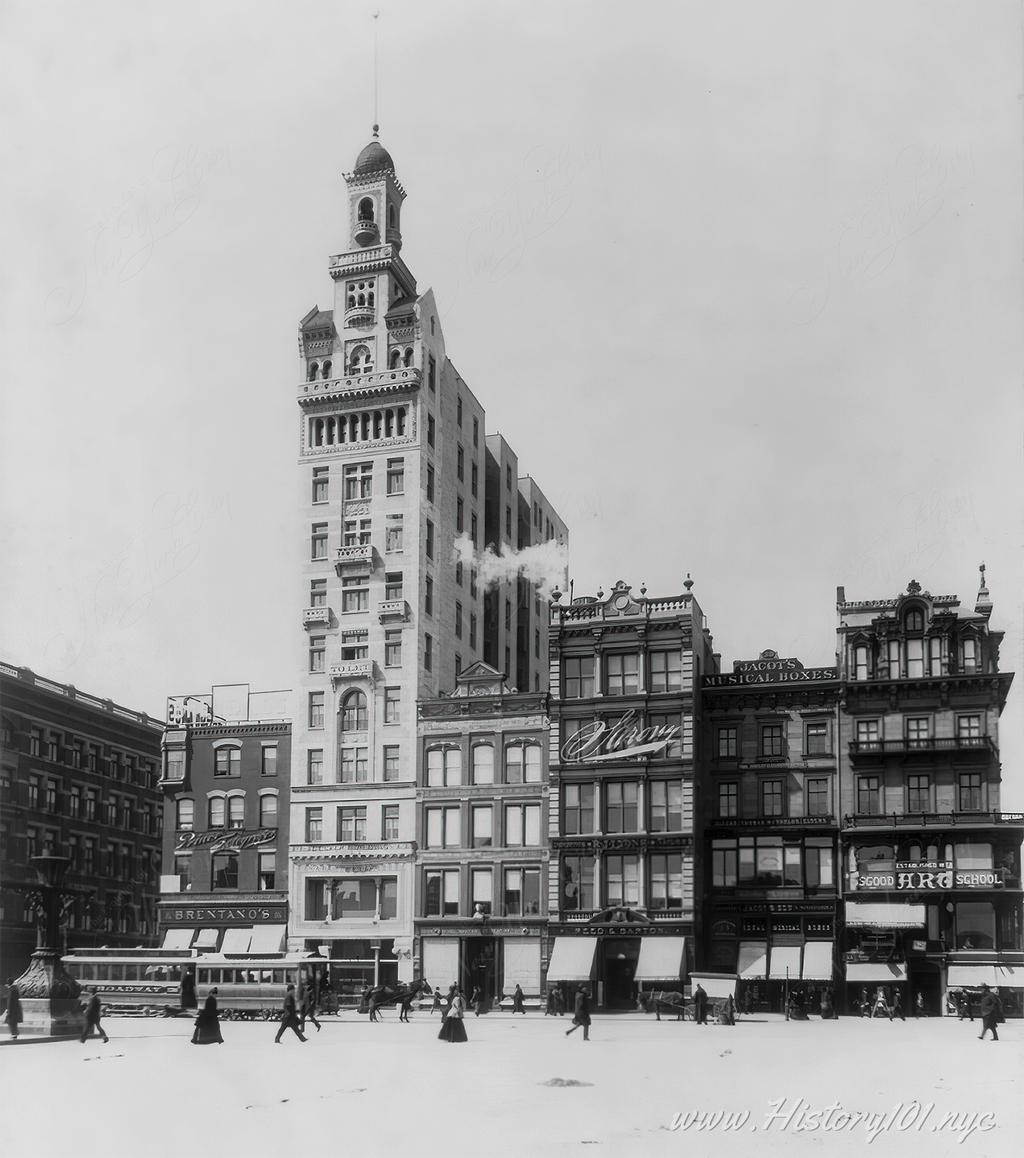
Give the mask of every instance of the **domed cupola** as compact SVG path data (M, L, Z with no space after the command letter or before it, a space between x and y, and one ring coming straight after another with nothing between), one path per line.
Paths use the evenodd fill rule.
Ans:
M384 171L395 171L394 163L389 153L380 143L378 137L379 126L373 125L373 140L362 149L357 158L353 171L354 175L361 176Z
M383 242L393 245L397 252L401 246L399 212L405 193L397 179L392 157L379 141L379 125L373 124L373 138L360 152L351 173L344 175L349 188L352 212L352 237L356 246L363 248L379 245Z

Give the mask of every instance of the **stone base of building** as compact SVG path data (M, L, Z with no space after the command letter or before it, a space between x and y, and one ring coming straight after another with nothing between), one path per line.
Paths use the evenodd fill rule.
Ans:
M19 1034L50 1037L80 1037L84 1027L84 1013L77 999L65 998L21 998L23 1019L19 1026Z

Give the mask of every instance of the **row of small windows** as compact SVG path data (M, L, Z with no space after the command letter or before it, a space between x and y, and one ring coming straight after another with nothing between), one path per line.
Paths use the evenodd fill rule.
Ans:
M206 820L208 829L224 828L237 829L244 828L246 799L243 793L224 795L213 795L208 799ZM269 792L259 797L258 826L262 828L273 828L277 826L278 812L278 799L276 793ZM182 797L176 801L176 830L189 831L195 827L196 813L196 803L192 798Z
M28 754L32 757L104 774L114 779L132 781L144 787L152 787L156 767L152 761L129 753L121 753L59 732L47 731L38 727L31 727L28 736ZM14 728L9 724L5 724L5 745L14 745Z
M9 771L5 770L0 775L0 788L4 799L30 810L41 810L54 815L65 815L71 818L100 822L123 829L149 834L157 832L159 827L157 805L138 801L135 797L111 796L100 802L99 790L75 784L66 786L56 780L31 774L21 783L15 784Z
M128 844L108 843L104 852L97 837L72 832L62 835L56 831L27 824L23 833L25 858L37 856L58 848L71 860L70 870L77 873L115 876L124 880L153 881L159 870L159 854L155 849L137 848ZM14 854L14 842L20 835L0 828L7 854Z
M642 810L638 781L602 781L600 787L593 783L568 784L563 787L561 805L561 836L603 833L678 832L684 831L683 792L681 781L650 781L646 791L646 805ZM642 811L646 811L646 824L642 823Z
M649 910L666 911L680 911L689 897L684 895L686 867L681 853L660 854L650 853L644 857L638 854L606 855L601 858L600 875L595 872L595 859L591 856L564 856L560 865L560 906L563 911L587 911L619 905L644 906Z
M647 653L646 672L640 653L607 653L602 657L603 677L603 695L623 695L636 694L641 691L642 673L646 675L646 690L653 693L681 691L682 687L682 656L679 650L652 650ZM589 698L595 695L595 656L587 655L565 659L563 669L563 693L566 698Z
M344 414L335 416L311 418L309 422L309 442L312 447L321 447L327 445L347 445L405 436L408 428L408 406L390 408Z
M882 777L878 775L860 775L855 778L855 806L857 814L865 816L879 816L902 812L904 805L907 813L928 813L933 811L933 787L930 777L924 774L908 774L901 798L895 799L890 791L883 787ZM955 803L957 812L982 812L986 810L986 784L982 773L966 772L957 776Z
M369 719L366 695L361 691L353 689L342 698L339 714L341 732L367 732ZM396 687L386 687L384 691L384 724L395 724L400 722L401 690ZM309 697L308 714L309 728L324 728L325 692L310 692Z
M504 869L500 876L502 890L498 901L494 895L495 872L491 867L469 869L468 895L463 902L461 885L462 871L456 868L444 868L425 870L423 877L423 915L427 917L490 915L512 918L541 915L541 867L524 866Z
M802 815L799 811L792 811L795 804L802 803L804 816L822 817L831 815L830 782L828 778L810 777L804 780L802 801L788 792L785 782L780 779L762 779L757 786L757 815L764 818L777 818ZM740 785L735 782L720 782L717 786L717 804L716 817L720 819L737 818L744 814L740 807Z
M174 870L179 879L180 892L189 892L199 888L202 892L208 888L214 890L239 890L239 863L241 854L233 852L222 852L211 855L209 877L200 882L198 869L191 853L175 855ZM277 887L276 852L256 852L256 886L259 892L273 890Z
M307 843L319 843L327 839L356 844L368 840L395 840L399 838L399 804L382 805L379 815L379 826L378 831L367 833L367 805L336 807L336 825L334 837L328 837L324 831L324 808L320 806L306 807L304 818L304 838Z
M537 743L512 743L503 747L504 765L502 782L507 784L540 783L542 779L541 747ZM434 747L426 751L426 767L426 787L457 786L463 784L463 751L457 747ZM469 784L495 784L495 747L490 744L474 744L471 750Z
M949 650L949 641L946 636L914 637L887 640L882 643L854 643L850 649L850 670L855 680L867 680L875 678L921 678L946 674L954 670L969 674L981 671L979 642L973 635L961 637L955 661Z
M712 840L711 880L713 888L758 887L801 887L808 890L836 888L835 856L831 838L824 837L792 838L775 835L756 835Z
M781 758L787 754L787 729L784 723L760 724L758 728L756 755L761 758ZM831 728L827 720L805 722L803 728L804 756L823 756L832 754ZM741 749L741 730L739 725L725 725L717 729L715 756L719 759L738 759Z

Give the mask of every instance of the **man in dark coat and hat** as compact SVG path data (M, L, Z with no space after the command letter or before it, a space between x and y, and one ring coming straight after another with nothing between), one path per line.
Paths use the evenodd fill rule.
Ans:
M979 1036L979 1040L984 1040L986 1033L991 1030L993 1041L998 1041L997 1025L1001 1017L1002 1012L1001 1003L997 993L992 991L986 983L981 986L982 992L979 1009L982 1019L983 1027L982 1032Z
M308 1041L301 1030L297 1011L294 984L288 983L286 993L283 1004L281 1022L275 1038L275 1043L280 1043L284 1031L290 1028L302 1042Z
M699 981L694 992L694 1006L695 1022L698 1024L707 1024L707 995Z
M90 989L91 995L86 1010L85 1025L80 1040L83 1044L87 1037L91 1037L94 1028L102 1037L103 1042L107 1043L109 1039L101 1024L101 1001L95 986Z
M8 990L7 1006L5 1020L9 1028L12 1038L16 1040L19 1034L19 1025L23 1019L22 1009L20 1001L20 991L12 979L8 976L6 983Z
M574 1002L574 1008L573 1025L569 1030L565 1031L567 1036L574 1032L578 1028L583 1027L583 1040L589 1040L589 1030L591 1023L589 1000L589 992L585 986L576 991Z

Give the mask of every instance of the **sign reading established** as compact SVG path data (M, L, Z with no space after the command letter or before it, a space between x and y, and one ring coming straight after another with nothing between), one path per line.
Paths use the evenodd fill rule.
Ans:
M177 834L175 851L189 851L200 849L216 852L239 852L249 848L276 842L278 829L274 828L268 828L253 831L216 829L203 832L183 831Z
M610 725L603 721L596 721L578 731L563 744L561 750L561 760L598 762L641 758L662 750L681 736L681 725L662 725L646 727L639 726L637 711L629 710L615 723Z

